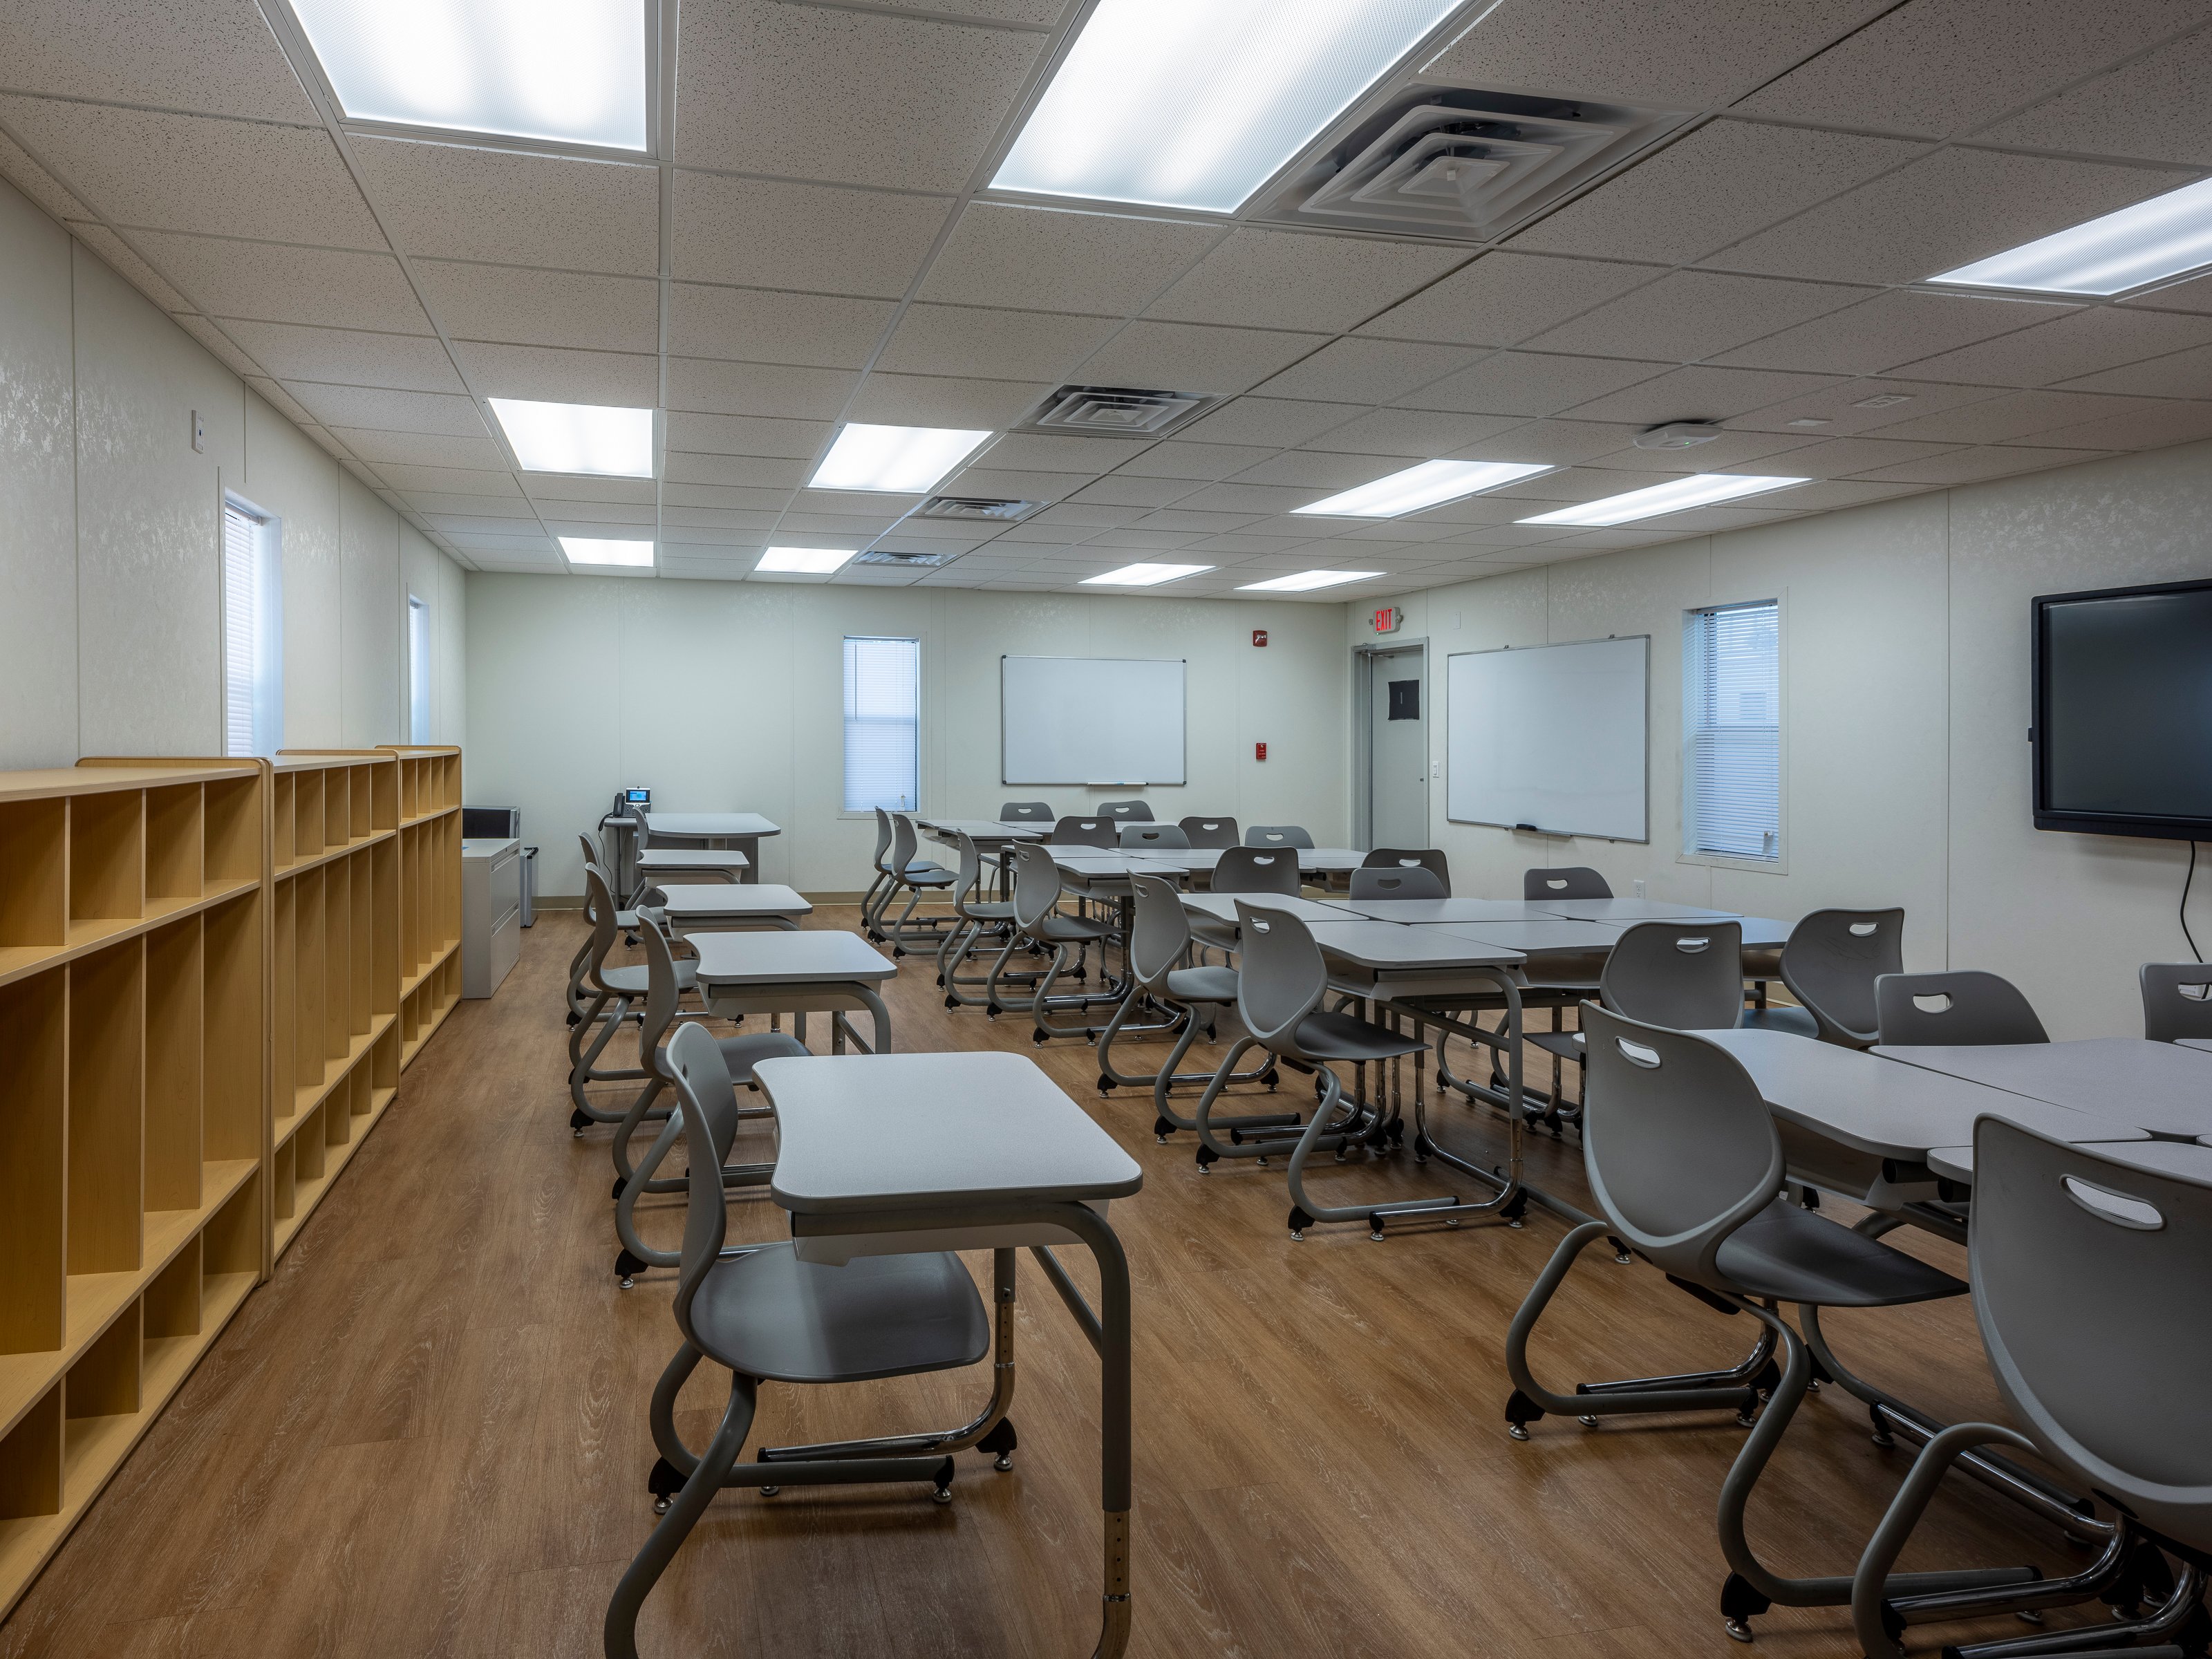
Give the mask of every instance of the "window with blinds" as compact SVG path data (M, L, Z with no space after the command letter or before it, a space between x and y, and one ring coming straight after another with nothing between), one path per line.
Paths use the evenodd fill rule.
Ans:
M1773 861L1780 857L1778 603L1769 600L1692 611L1686 616L1684 646L1684 845L1687 854Z
M410 742L415 744L428 744L432 741L429 708L430 650L428 607L423 600L410 592L408 597L410 703Z
M276 626L276 526L241 502L226 499L222 508L225 752L230 755L274 754L281 744L281 689Z
M848 636L843 640L843 807L846 811L865 811L873 808L911 811L918 806L920 676L920 642L916 638Z

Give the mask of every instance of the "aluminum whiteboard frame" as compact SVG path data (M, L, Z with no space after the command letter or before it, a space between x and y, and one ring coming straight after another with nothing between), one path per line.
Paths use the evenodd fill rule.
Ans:
M1498 647L1489 651L1451 653L1445 657L1444 750L1446 822L1522 830L1523 825L1490 819L1461 819L1451 817L1450 772L1453 760L1452 725L1451 664L1461 658L1498 655L1511 652L1525 654L1567 647L1610 643L1633 640L1643 641L1644 663L1643 754L1643 834L1639 836L1614 836L1600 831L1549 826L1534 826L1534 832L1554 837L1579 837L1630 844L1650 845L1651 817L1650 666L1652 635L1631 634L1565 641L1548 641L1542 645Z

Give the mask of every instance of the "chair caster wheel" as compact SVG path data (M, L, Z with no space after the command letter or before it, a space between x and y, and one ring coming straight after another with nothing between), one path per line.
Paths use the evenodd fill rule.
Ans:
M1370 1242L1384 1242L1386 1236L1384 1231L1378 1229L1370 1231L1368 1237Z
M768 1497L774 1497L780 1494L781 1490L780 1486L772 1485L764 1485L758 1489L762 1496Z
M653 1511L656 1516L665 1515L671 1506L672 1499L667 1497L656 1497L652 1504Z
M1462 1224L1457 1218L1449 1218L1445 1219L1444 1225L1449 1229L1457 1229Z
M941 973L936 975L936 982L939 987L943 988L945 981L945 977Z
M1729 1638L1739 1643L1750 1644L1754 1641L1754 1636L1747 1621L1739 1619L1730 1618L1724 1620L1724 1630Z
M1098 1092L1102 1094L1109 1093L1115 1085L1112 1079L1102 1073L1097 1079L1096 1086Z
M1300 1229L1292 1229L1290 1232L1289 1237L1292 1242L1303 1242L1304 1236L1304 1231Z
M2046 1622L2042 1612L2033 1609L2023 1609L2015 1613L2014 1616L2022 1622L2033 1626L2040 1626Z
M1033 1030L1032 1039L1034 1046L1044 1046L1048 1041L1048 1034L1041 1029Z
M1517 1442L1527 1443L1531 1438L1525 1425L1515 1423L1509 1425L1508 1431L1509 1437Z
M629 1290L635 1288L635 1281L632 1277L626 1275L618 1279L618 1287L623 1290Z
M1753 1412L1746 1411L1738 1413L1735 1419L1737 1425L1747 1429L1755 1426L1756 1418ZM1747 1636L1740 1639L1750 1639Z
M1598 1425L1598 1419L1594 1416L1583 1415L1577 1418L1578 1424L1588 1429L1595 1429Z
M1011 1470L1012 1464L1011 1455L1002 1454L994 1460L993 1466L996 1471L1004 1472Z
M568 1012L567 1016L567 1023L568 1026L574 1027L581 1023L581 1016L572 1009Z
M1255 1162L1256 1166L1262 1169L1268 1168L1270 1161L1267 1156L1261 1155L1255 1158Z
M939 1505L949 1505L952 1501L952 1493L951 1488L940 1486L933 1489L932 1494L932 1501Z
M945 1000L945 1006L949 1010L956 1010L960 1006L959 1000L955 996L948 994Z
M1895 1443L1893 1437L1884 1432L1876 1432L1870 1437L1872 1443L1878 1448L1886 1450L1893 1449Z

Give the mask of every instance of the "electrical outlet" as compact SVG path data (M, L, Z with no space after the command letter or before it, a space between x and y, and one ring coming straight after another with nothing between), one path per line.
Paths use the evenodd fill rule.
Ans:
M1431 775L1431 781L1441 781L1443 771L1442 763L1432 763Z
M1637 898L1641 899L1647 897L1645 879L1638 878L1634 881L1634 894Z

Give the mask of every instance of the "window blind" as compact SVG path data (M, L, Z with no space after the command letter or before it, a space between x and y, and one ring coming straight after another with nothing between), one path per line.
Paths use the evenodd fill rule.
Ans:
M225 753L234 756L258 754L256 720L262 674L261 520L234 503L226 502L222 509L224 636Z
M913 638L848 636L843 641L843 806L848 812L875 809L912 811L918 805L920 641Z
M1684 834L1686 852L1771 861L1779 858L1779 720L1778 603L1762 601L1692 611L1685 623L1685 754Z

